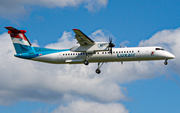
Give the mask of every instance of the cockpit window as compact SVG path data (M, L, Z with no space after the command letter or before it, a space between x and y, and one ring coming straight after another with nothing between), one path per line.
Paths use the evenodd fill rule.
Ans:
M164 52L164 49L162 48L155 48L155 50L163 50Z
M165 51L162 47L161 50Z

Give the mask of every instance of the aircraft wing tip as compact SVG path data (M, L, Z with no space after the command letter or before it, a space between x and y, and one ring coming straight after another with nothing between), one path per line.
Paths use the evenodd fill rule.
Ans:
M12 26L8 26L4 28L7 28L5 29L12 28Z
M76 28L74 29L72 30L80 30Z

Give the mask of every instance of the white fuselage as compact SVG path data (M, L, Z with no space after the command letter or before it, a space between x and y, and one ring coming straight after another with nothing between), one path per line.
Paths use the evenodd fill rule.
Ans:
M130 48L113 48L112 50L112 54L107 51L96 52L92 53L78 52L66 51L55 53L49 54L34 58L32 60L44 62L48 63L63 64L69 63L70 64L76 64L83 63L83 61L87 59L90 63L97 62L109 62L134 61L139 61L154 60L158 60L173 59L175 56L167 51L163 50L160 50L161 47L132 47ZM157 49L158 48L160 49Z

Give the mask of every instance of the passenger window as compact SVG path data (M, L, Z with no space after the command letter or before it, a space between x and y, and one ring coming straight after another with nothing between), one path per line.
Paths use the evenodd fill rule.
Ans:
M114 51L113 53L115 53Z
M123 52L126 53L126 51Z
M131 52L134 53L134 51Z
M123 53L123 51L120 52Z
M128 52L131 53L131 51Z
M127 52L128 54L128 51Z

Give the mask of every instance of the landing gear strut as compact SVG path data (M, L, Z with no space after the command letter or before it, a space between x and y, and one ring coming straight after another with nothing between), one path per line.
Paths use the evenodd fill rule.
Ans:
M89 63L88 59L93 55L89 53L86 53L86 60L84 62L85 65L88 65Z
M166 66L168 64L167 60L169 59L166 59L164 63Z
M104 63L103 61L100 65L100 61L98 64L98 68L94 71L98 74L102 73L101 72L100 68L101 68Z

